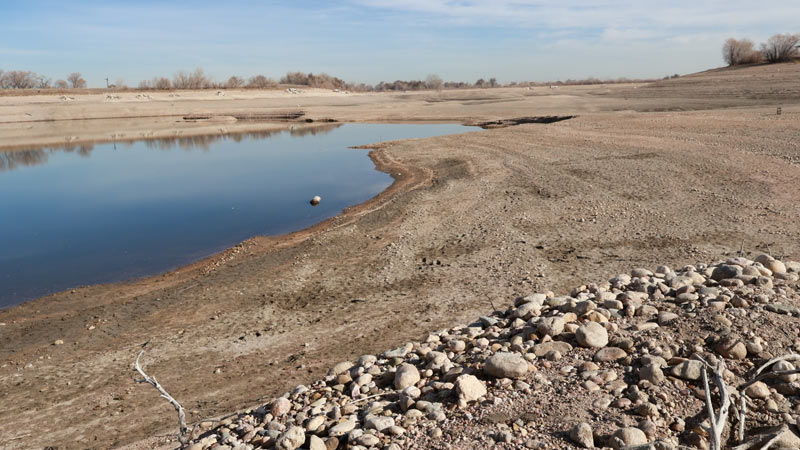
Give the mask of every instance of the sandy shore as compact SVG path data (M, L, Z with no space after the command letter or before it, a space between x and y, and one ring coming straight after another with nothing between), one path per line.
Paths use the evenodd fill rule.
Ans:
M739 250L767 249L794 260L800 258L800 148L800 105L795 82L800 65L780 66L783 83L771 84L776 72L754 67L725 84L714 81L731 73L711 73L654 86L604 86L428 92L401 94L253 93L188 93L177 99L115 100L90 95L65 101L43 97L0 97L0 135L4 144L33 146L86 141L176 134L203 134L220 124L177 119L188 114L230 115L234 113L300 110L312 120L367 121L445 120L459 122L554 114L578 114L576 119L545 125L529 125L378 145L371 155L379 169L392 174L397 182L383 194L311 229L281 237L252 239L224 253L170 273L128 283L88 287L57 294L0 312L0 432L10 448L105 448L172 431L174 412L148 387L132 383L130 367L141 344L149 339L148 368L187 407L190 422L253 405L307 379L318 378L332 363L393 347L429 331L468 321L490 305L545 288L566 289L586 280L600 280L633 267L708 261ZM272 125L228 121L224 132ZM779 102L784 114L774 115Z

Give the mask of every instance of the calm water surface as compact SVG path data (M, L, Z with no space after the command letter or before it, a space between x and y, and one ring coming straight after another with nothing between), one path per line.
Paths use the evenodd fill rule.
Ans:
M82 285L124 280L162 272L215 253L253 236L281 234L304 228L340 213L344 208L366 201L391 185L392 177L376 170L366 151L348 147L396 139L427 137L465 132L471 128L449 124L344 124L319 129L149 141L0 153L0 308L61 290ZM310 197L321 195L322 203L316 207L309 206Z

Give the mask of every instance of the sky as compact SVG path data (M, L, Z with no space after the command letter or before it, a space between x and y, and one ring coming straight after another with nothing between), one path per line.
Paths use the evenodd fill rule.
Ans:
M399 79L422 79L433 73L446 80L473 82L479 78L495 77L500 81L545 81L588 78L647 78L695 72L723 65L720 47L728 37L749 38L758 43L777 33L800 32L800 0L674 0L668 1L490 0L284 0L266 1L244 0L209 1L97 0L0 0L0 70L31 70L60 80L72 72L81 72L91 87L105 87L105 78L135 86L142 80L200 67L220 82L232 75L246 77L261 74L277 79L288 71L325 72L351 82L374 83Z

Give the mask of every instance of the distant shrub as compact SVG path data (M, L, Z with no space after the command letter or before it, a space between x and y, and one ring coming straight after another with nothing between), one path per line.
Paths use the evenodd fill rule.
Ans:
M52 79L46 76L42 75L37 75L36 78L36 88L42 89L46 89L51 88L52 84Z
M307 74L307 85L310 87L325 89L342 89L345 85L344 81L336 77L323 73L315 75L312 73Z
M225 84L226 89L227 88L240 88L244 86L246 81L242 78L235 76L231 76L227 81Z
M172 88L172 83L168 78L164 77L155 77L151 80L144 80L139 83L138 88L143 89L168 90Z
M205 75L203 69L197 67L194 72L190 73L182 70L177 72L174 76L172 82L172 87L176 89L205 89L214 87L213 81Z
M73 72L66 78L72 88L86 88L87 84L86 81L79 72Z
M473 87L473 85L469 83L465 82L454 82L450 81L448 82L444 82L444 88L450 89L469 88Z
M257 75L248 79L246 87L251 88L264 89L277 87L277 82L263 75Z
M164 77L156 77L152 79L153 89L164 90L168 90L172 88L172 83L168 78Z
M429 89L434 89L439 90L443 88L444 84L443 80L439 76L435 74L429 74L426 78L425 82L425 86Z
M370 92L375 90L375 87L369 84L361 83L356 84L354 83L348 83L345 85L345 89L360 92Z
M308 79L308 75L304 73L300 72L289 72L279 80L281 84L304 85L309 85Z

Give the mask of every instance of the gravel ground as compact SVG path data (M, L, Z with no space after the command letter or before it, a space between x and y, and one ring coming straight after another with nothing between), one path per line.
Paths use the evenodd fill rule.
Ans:
M191 450L213 449L296 448L326 449L419 448L444 449L522 448L549 449L608 447L615 448L651 444L658 449L710 448L703 371L709 379L715 371L734 405L731 421L725 421L721 443L730 448L741 439L730 430L737 427L742 396L748 397L743 442L758 441L765 430L787 425L772 448L796 448L800 441L796 426L800 416L800 385L794 363L800 360L800 297L797 291L799 262L782 262L762 253L754 261L738 256L713 265L687 266L675 271L665 266L617 275L606 282L575 287L568 295L537 293L515 299L513 307L480 317L469 325L442 330L389 351L335 364L325 378L297 387L270 402L240 414L199 424L191 433ZM768 376L747 387L760 372ZM720 403L723 390L713 389ZM786 362L772 359L788 355Z

